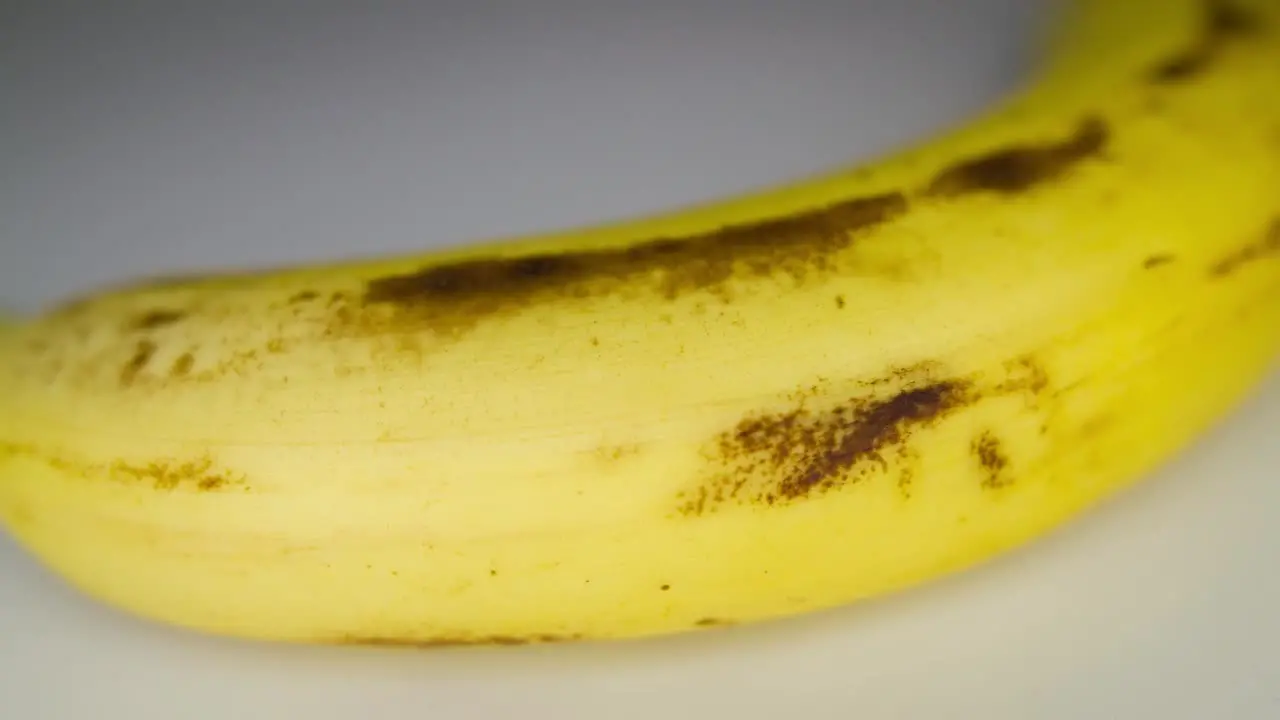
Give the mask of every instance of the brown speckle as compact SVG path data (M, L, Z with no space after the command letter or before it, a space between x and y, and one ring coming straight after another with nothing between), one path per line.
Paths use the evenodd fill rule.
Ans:
M119 378L121 385L126 386L132 385L141 371L145 368L158 349L155 343L148 340L141 340L136 343L134 351L119 373Z
M1215 263L1210 269L1210 274L1215 277L1220 278L1228 277L1249 264L1266 259L1280 257L1280 218L1276 218L1264 234L1263 238L1234 252Z
M990 489L998 489L1012 484L1012 480L1007 474L1009 462L1001 441L998 436L989 431L984 431L974 438L971 444L971 452L977 460L984 473L982 487Z
M838 309L844 309L846 305L845 299L842 294L835 297L835 304Z
M667 584L662 584L659 589L662 591L666 591L670 590L671 585Z
M1096 117L1089 117L1081 122L1071 137L1060 142L1043 145L1020 145L997 150L982 156L965 160L939 173L925 190L926 196L950 198L976 193L1016 194L1029 191L1040 185L1059 179L1078 164L1101 156L1109 140L1109 131L1105 121Z
M169 374L171 378L178 379L185 377L189 374L195 362L195 358L191 352L186 352L176 358L170 369Z
M1207 45L1198 45L1193 48L1185 51L1160 63L1151 71L1150 76L1152 80L1158 83L1171 83L1181 81L1198 74L1207 67L1214 54Z
M1032 404L1050 385L1050 378L1049 373L1040 360L1033 355L1028 354L1019 356L1004 363L1006 379L997 385L997 390L1003 393L1025 393Z
M687 237L654 239L627 247L584 251L578 253L475 260L425 267L415 271L370 280L360 301L333 318L339 327L348 331L380 331L403 326L426 328L447 335L464 332L486 318L505 312L522 312L537 304L614 294L624 289L642 288L670 299L694 292L727 293L726 284L730 279L777 276L798 283L811 273L830 269L832 256L848 247L857 233L897 218L907 210L907 198L896 192L837 203L803 214L726 226L712 232Z
M0 442L0 460L16 457L24 457L44 464L60 472L77 477L89 477L95 473L96 468L89 464L67 457L60 453L47 450L32 445L4 442Z
M914 475L914 470L909 467L904 467L899 471L897 483L899 494L903 499L910 499L913 491Z
M722 468L680 501L678 510L685 515L701 515L730 503L751 503L769 506L790 503L856 481L862 476L859 469L886 468L891 456L906 457L903 447L915 429L930 425L973 400L967 381L946 380L908 386L886 396L856 397L834 407L819 410L811 409L803 396L792 410L753 414L716 439L709 452L709 459Z
M156 490L172 491L184 487L204 492L222 490L234 485L243 485L243 479L216 469L212 460L206 457L196 460L183 461L171 460L160 460L143 464L120 461L113 462L108 469L110 477L119 482L147 482Z
M255 348L248 350L230 350L221 355L217 362L212 364L195 377L201 381L214 380L232 375L243 376L254 369L261 369L263 365Z
M733 625L733 622L728 620L711 617L705 617L698 620L694 623L695 626L701 628L724 627Z
M301 304L311 302L319 298L319 294L315 291L311 290L306 290L293 294L288 300L288 304Z
M1202 29L1199 36L1192 45L1175 55L1156 64L1149 73L1149 79L1156 84L1172 84L1182 82L1200 75L1209 68L1225 46L1233 40L1250 35L1260 27L1259 18L1228 0L1206 0L1203 7Z
M633 443L632 444L610 445L603 445L597 448L593 453L596 460L605 464L613 464L638 455L643 451L643 445Z
M581 639L576 635L533 634L526 636L504 635L469 636L444 636L432 638L407 638L376 636L349 636L340 638L337 644L414 649L433 649L455 647L506 646L567 642Z
M1087 440L1095 438L1105 432L1115 424L1115 416L1108 414L1100 414L1089 418L1080 425L1077 431L1077 437L1082 440Z
M227 479L218 475L209 475L199 479L197 483L197 488L202 491L210 491L222 488L228 483Z
M138 315L129 322L129 328L133 330L151 330L174 324L185 318L188 313L178 310L156 309Z
M1143 263L1143 268L1149 270L1158 268L1168 264L1174 261L1174 256L1167 254L1158 254L1147 257Z
M267 351L272 354L278 354L284 352L286 345L283 339L279 338L272 338L267 342L266 347Z

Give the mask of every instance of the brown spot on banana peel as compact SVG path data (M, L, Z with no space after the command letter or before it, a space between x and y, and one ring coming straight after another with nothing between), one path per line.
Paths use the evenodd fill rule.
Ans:
M136 343L133 353L121 369L119 375L120 384L127 387L133 384L137 377L145 368L159 348L155 343L149 340L141 340Z
M896 471L898 492L905 501L912 498L920 454L911 442L918 431L935 426L957 412L993 397L1022 397L1031 411L1045 411L1043 404L1063 392L1052 385L1049 372L1037 355L1028 352L1002 363L998 378L980 379L980 374L951 378L932 362L894 370L881 377L858 383L863 391L839 403L818 409L811 407L812 399L832 393L825 381L791 394L784 409L753 413L710 441L703 454L712 469L675 497L675 512L688 518L705 515L733 505L784 506L856 483L878 471ZM998 443L985 445L988 460L994 461L993 450L1004 458L1005 453Z
M1149 73L1150 82L1163 85L1179 83L1198 76L1208 69L1225 46L1235 39L1246 37L1260 29L1262 23L1257 16L1227 0L1206 0L1202 10L1202 27L1199 36L1192 45L1175 55L1156 64Z
M44 464L60 472L71 475L87 475L86 466L67 459L58 454L47 452L33 445L8 442L0 442L0 464L17 459L23 458Z
M311 288L293 293L288 303L328 302L327 336L362 335L425 329L451 337L466 332L484 319L506 312L522 312L534 303L606 295L628 286L643 287L671 298L700 290L726 297L726 282L737 277L785 276L798 283L811 273L831 270L833 256L851 245L858 233L890 221L907 212L910 203L902 192L890 192L841 202L796 215L726 226L713 232L677 238L659 238L627 247L571 253L465 261L425 267L417 271L371 279L358 296L338 290L326 296ZM1104 121L1091 116L1083 120L1073 136L1057 144L1016 146L965 161L937 175L927 189L926 195L949 196L979 192L1018 193L1061 176L1077 163L1101 153L1109 135ZM168 283L227 282L263 276L267 271L161 279L135 283L130 289L165 287Z
M1009 460L1003 448L1003 444L997 435L990 431L985 431L975 437L971 444L971 452L978 462L985 475L981 486L987 489L1000 489L1013 483L1007 472L1009 464Z
M857 234L905 214L909 204L904 194L892 192L841 202L796 215L726 226L713 232L678 238L659 238L626 247L579 252L477 260L424 267L418 271L378 278L368 282L360 301L339 303L333 316L339 332L364 328L378 331L403 327L421 327L447 335L465 332L484 319L507 312L521 312L534 303L608 295L630 284L647 284L651 290L671 299L694 291L724 292L724 283L735 277L789 276L798 283L809 273L829 269L832 256L850 245Z
M164 309L154 309L141 314L131 320L128 324L128 330L151 330L174 324L185 318L187 314L185 311Z
M218 466L210 456L189 460L165 459L144 462L118 460L108 463L95 463L71 457L63 453L27 444L0 443L0 463L17 458L24 458L47 466L65 475L90 480L108 480L120 483L145 485L157 490L168 491L186 490L201 492L227 491L233 489L247 490L247 479L241 474Z
M1210 269L1210 276L1217 278L1227 278L1241 269L1257 261L1280 258L1280 216L1272 222L1261 240L1246 246L1228 255L1212 265Z
M909 466L901 467L898 473L897 486L899 496L905 500L909 500L912 496L915 473L913 468ZM911 457L909 453L901 453L899 457L903 459Z
M534 634L526 636L504 635L476 636L445 636L434 638L402 638L387 636L346 636L338 639L336 644L374 647L380 647L410 649L436 649L460 647L513 646L569 642L582 639L577 635Z
M698 516L733 502L775 506L800 500L860 479L859 467L868 463L879 467L887 464L886 456L906 443L914 430L932 424L974 400L971 383L961 380L943 380L906 387L886 397L854 398L838 406L821 411L810 410L803 400L790 411L759 414L748 417L715 441L714 461L724 468L680 503L679 512L687 516Z
M924 191L926 197L950 198L979 193L992 193L1008 195L1022 193L1065 176L1068 172L1081 163L1102 157L1109 141L1110 131L1105 121L1098 117L1090 116L1081 121L1071 136L1059 142L1040 145L1017 145L996 150L980 156L968 158L938 173Z
M1051 383L1048 371L1044 364L1033 354L1023 354L1011 361L1005 363L1004 367L1008 374L1008 379L1001 389L1008 390L1021 390L1036 394L1040 393L1048 388Z
M180 379L188 376L194 364L195 360L194 355L190 352L186 352L176 358L169 371L169 377L175 379Z
M595 449L591 454L596 462L605 465L613 465L634 458L643 452L644 448L641 444L632 443L619 445L603 445Z
M156 490L170 491L182 488L203 492L223 490L235 485L243 485L243 480L227 472L216 469L211 458L206 457L188 461L163 460L140 464L117 461L108 466L111 478L121 482L146 482Z
M1153 270L1168 264L1174 261L1174 256L1167 254L1156 254L1146 258L1143 263L1143 268L1147 270Z

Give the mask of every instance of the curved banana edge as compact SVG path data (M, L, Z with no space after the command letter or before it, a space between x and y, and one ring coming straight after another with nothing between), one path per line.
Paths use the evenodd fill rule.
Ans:
M418 361L371 380L319 351L279 361L298 390L258 386L237 342L271 343L222 316L196 328L227 334L224 373L201 387L202 361L139 335L114 335L123 316L133 332L180 332L182 318L148 307L158 298L181 297L274 313L255 293L312 294L331 270L311 269L112 296L70 322L41 318L1 335L0 516L25 547L87 593L140 615L210 632L287 640L433 646L630 637L760 620L841 604L965 568L1045 532L1151 471L1232 409L1273 365L1280 343L1280 164L1266 124L1280 127L1280 108L1261 91L1277 79L1276 2L1090 2L1083 3L1074 65L1049 63L1050 83L942 140L896 156L877 183L915 178L921 157L941 168L904 218L897 195L850 207L852 221L873 220L861 250L892 271L901 257L874 252L903 245L921 250L913 259L956 271L925 283L841 278L748 302L723 324L677 317L641 350L579 351L540 343L590 339L592 322L616 329L670 310L650 302L552 305L543 315L525 313L460 328L429 357L463 388L445 411L416 415L398 405L422 387ZM1176 106L1172 121L1138 120L1150 163L1167 142L1176 169L1202 174L1179 184L1146 178L1170 196L1136 186L1091 185L1089 192L1121 194L1099 218L1049 209L1022 190L1055 182L1109 152L1113 118L1080 121L1089 109L1118 107L1113 92L1132 104ZM721 223L727 214L782 215L772 234L794 231L793 207L820 204L856 185L846 178L819 192L814 186L593 236L588 249L642 233ZM713 372L682 364L695 384L661 397L690 397L691 406L649 425L631 425L592 404L675 409L583 374L634 373L658 388L682 341L706 355ZM587 425L648 433L583 467L563 464L588 459L574 443ZM385 277L384 294L405 292L420 259L354 267L355 278ZM378 424L400 416L433 427L435 444L379 440ZM1059 133L1064 124L1077 130L1056 142L972 155L990 140ZM375 325L359 338L338 338L323 353L402 336L393 325ZM400 467L409 461L456 481L404 484ZM305 416L326 402L341 422L280 422L287 410ZM472 440L446 429L488 417L494 434ZM217 428L230 464L195 453ZM537 436L527 417L562 417L561 435ZM570 262L525 263L522 278L580 267ZM487 363L514 378L487 383L473 366ZM529 244L562 253L577 246L559 236ZM460 289L427 272L436 301ZM504 392L529 404L528 416L501 407ZM501 264L480 264L463 277L488 280ZM83 385L64 383L67 367L46 368L75 360ZM575 405L521 387L559 387ZM529 467L503 467L500 455L514 448ZM131 440L125 430L148 417L150 436ZM717 404L692 410L701 383ZM549 314L570 324L535 334ZM447 257L490 257L491 248L472 248ZM849 338L861 338L875 353L849 352ZM1142 92L1127 81L1137 67L1146 75ZM177 385L151 381L160 366ZM76 452L49 452L51 439ZM1030 247L1052 234L1060 245Z

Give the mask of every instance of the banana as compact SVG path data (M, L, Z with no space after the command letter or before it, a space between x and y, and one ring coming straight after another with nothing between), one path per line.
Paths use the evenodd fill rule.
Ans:
M289 642L409 645L503 644L648 636L777 618L900 590L964 569L1045 534L1147 475L1232 410L1274 366L1280 347L1280 10L1278 0L1081 0L1064 10L1032 80L994 107L939 136L860 165L766 192L635 220L400 257L141 281L94 291L0 330L0 516L11 535L38 560L88 595L136 615L201 632Z

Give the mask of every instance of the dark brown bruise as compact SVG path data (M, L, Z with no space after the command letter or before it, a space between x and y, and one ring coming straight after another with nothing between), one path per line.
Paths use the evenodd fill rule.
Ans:
M1228 0L1205 0L1203 11L1202 29L1200 35L1192 45L1179 53L1156 64L1149 73L1150 80L1157 84L1172 84L1182 82L1200 75L1209 68L1225 46L1235 39L1248 36L1260 29L1261 23L1257 17Z
M338 326L351 328L366 323L377 329L406 324L445 333L463 332L485 318L508 311L518 311L539 302L607 295L630 283L642 282L669 299L697 291L723 292L723 285L733 277L788 276L797 283L811 272L829 269L832 256L850 245L854 234L897 218L907 210L907 199L898 192L847 201L799 215L723 227L714 232L688 237L656 239L628 247L559 254L468 261L423 268L414 272L370 280L360 301L341 303L334 311Z
M1061 142L1042 145L1019 145L997 150L985 155L968 159L939 173L925 189L925 194L932 197L951 198L978 193L1014 194L1023 193L1062 177L1080 163L1101 157L1109 140L1109 128L1101 118L1089 117L1082 120L1072 135Z
M1009 461L998 436L988 430L975 437L971 445L971 451L982 469L984 474L982 486L988 489L998 489L1012 484L1012 479L1007 472Z
M127 387L133 384L139 374L147 365L158 349L155 343L148 340L142 340L137 342L133 353L120 371L119 376L120 384Z
M434 638L403 638L384 636L347 636L339 639L337 644L377 647L384 647L414 649L435 649L455 647L498 646L513 646L567 642L578 640L580 636L570 635L536 634L527 636L498 635L480 636L445 636Z
M1220 278L1228 277L1247 265L1264 259L1280 257L1280 218L1276 218L1266 232L1262 240L1244 247L1219 261L1210 268L1210 273L1213 277Z
M132 319L129 323L129 328L133 330L151 330L174 324L185 318L187 313L183 311L164 309L157 309L145 312Z
M682 501L679 510L686 515L701 515L720 506L733 502L772 505L790 503L860 479L859 466L885 467L891 454L900 453L915 429L932 424L974 399L968 381L946 380L906 388L887 397L854 398L837 407L821 411L809 410L803 401L791 411L758 415L747 418L716 440L713 458L724 470Z

